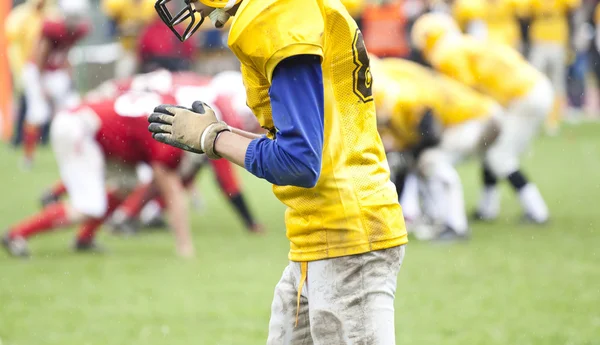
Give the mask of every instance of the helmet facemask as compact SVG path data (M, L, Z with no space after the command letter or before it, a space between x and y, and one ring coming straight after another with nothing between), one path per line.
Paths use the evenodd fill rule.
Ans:
M198 11L192 0L185 0L186 6L174 16L171 13L167 5L173 0L157 0L155 4L155 8L160 18L176 36L181 42L185 41L195 33L200 27L204 21L205 17L202 11ZM176 27L181 24L185 24L185 29L181 35ZM197 15L195 14L198 13L200 18L199 20Z

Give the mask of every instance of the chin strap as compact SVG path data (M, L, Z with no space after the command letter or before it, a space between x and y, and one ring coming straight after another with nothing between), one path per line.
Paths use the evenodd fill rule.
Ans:
M225 9L225 11L230 9L236 4L236 0L229 0L223 9L224 11Z
M225 9L214 9L209 15L209 17L211 21L216 28L222 28L229 19L231 15L227 13Z

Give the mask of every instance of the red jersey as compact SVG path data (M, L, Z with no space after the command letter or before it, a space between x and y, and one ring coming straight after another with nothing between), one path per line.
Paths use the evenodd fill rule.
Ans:
M173 97L169 95L161 95L151 92L128 92L113 98L101 100L94 102L85 102L79 107L91 109L99 117L101 125L96 134L96 140L100 145L106 158L134 165L141 162L150 163L158 162L175 169L179 164L183 154L182 150L159 142L153 139L151 134L148 130L148 123L147 118L155 106L166 103L173 103Z
M175 100L175 104L186 106L191 106L194 101L200 100L211 106L219 118L223 120L233 127L241 128L241 122L233 104L233 97L228 94L221 93L213 87L211 78L199 75L189 72L181 72L173 73L166 70L161 70L149 73L137 75L132 77L112 81L107 85L101 86L108 89L108 94L104 95L112 97L115 95L133 90L142 91L152 91L163 95L167 94L172 96Z
M43 22L42 27L41 38L47 40L50 45L50 50L46 61L42 68L44 70L55 70L63 68L67 65L68 54L71 48L88 34L90 30L90 25L86 22L80 22L71 26L66 23L64 19L47 19Z

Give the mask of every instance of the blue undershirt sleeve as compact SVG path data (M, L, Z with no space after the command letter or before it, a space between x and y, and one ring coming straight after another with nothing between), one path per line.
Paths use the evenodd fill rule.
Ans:
M274 140L265 137L253 140L246 151L245 160L245 168L257 177L265 179L273 184L282 186L289 185L307 188L313 188L318 181L321 169L324 134L324 102L323 79L320 57L312 55L300 55L285 59L277 65L273 73L272 81L269 93L272 110L272 117L277 132Z

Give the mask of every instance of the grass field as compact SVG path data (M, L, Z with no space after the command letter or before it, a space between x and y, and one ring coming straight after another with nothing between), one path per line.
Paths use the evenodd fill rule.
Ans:
M69 250L74 232L64 231L33 239L30 244L34 257L27 261L15 260L0 252L0 345L94 345L265 344L272 290L285 266L288 244L284 235L283 208L272 195L269 185L244 174L245 189L255 211L268 227L269 235L256 238L245 233L206 173L199 183L207 204L206 210L192 218L198 257L190 262L175 258L172 238L165 232L150 233L131 238L117 238L103 232L99 240L111 250L102 256L78 255ZM520 207L508 188L503 190L503 218L493 225L472 224L473 238L468 244L436 245L411 241L399 279L396 308L398 344L477 345L481 344L592 345L600 343L600 124L587 124L568 128L558 138L540 138L525 163L526 170L546 197L552 214L552 223L545 227L519 225ZM3 188L0 203L0 227L4 227L37 210L39 192L58 177L50 151L43 151L33 172L24 174L17 169L17 153L3 146L0 150L0 184ZM461 166L469 206L473 206L479 184L476 164Z

